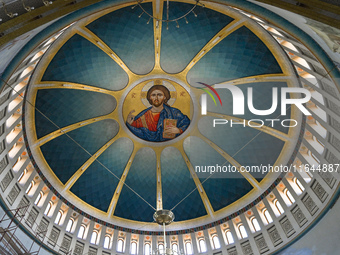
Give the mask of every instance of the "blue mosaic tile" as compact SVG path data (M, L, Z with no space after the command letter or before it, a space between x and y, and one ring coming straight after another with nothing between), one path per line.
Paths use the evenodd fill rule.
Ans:
M241 198L252 190L254 188L250 184L246 179L239 179L217 178L210 178L205 182L203 183L203 187L208 196L210 202L212 206L215 211L219 210L231 204Z
M243 166L248 166L273 165L279 156L284 145L284 142L272 136L255 129L238 125L231 127L227 125L216 125L213 129L212 127L214 117L206 116L200 120L198 126L201 133L210 140L231 156ZM261 173L251 173L259 182L264 178L266 174Z
M285 82L256 82L258 83L246 84L241 84L236 87L240 88L243 93L244 97L244 115L235 115L236 117L243 118L247 120L255 119L259 119L264 120L264 125L268 125L271 127L271 121L265 121L267 119L278 119L282 121L284 119L289 119L291 111L289 105L287 108L287 115L281 115L281 88L288 86ZM228 115L233 116L233 98L231 92L227 89L216 89L217 93L221 96L222 106L218 103L216 106L210 96L207 97L207 108L209 112L220 113ZM278 87L278 102L276 110L272 114L263 116L253 114L249 111L247 102L248 98L247 87L253 87L253 105L255 109L262 110L266 110L271 108L272 104L272 91L273 87ZM279 121L275 121L274 128L284 133L288 133L289 128L281 125Z
M267 74L282 73L282 71L274 56L263 42L251 31L245 27L241 27L228 36L219 43L205 55L192 67L187 76L188 82L193 86L198 86L197 82L203 82L209 84L213 84L244 77Z
M185 162L180 152L175 147L167 147L162 151L161 158L161 170L163 209L171 209L186 196L196 188L196 186L193 180ZM178 205L173 211L175 215L175 221L188 220L206 215L205 207L197 190L196 190Z
M125 183L144 199L154 207L156 207L156 202L157 192L156 156L155 152L150 147L144 147L137 152L126 179ZM132 220L151 222L153 221L153 216L154 210L125 185L124 185L120 194L114 214L116 216Z
M199 138L195 137L189 137L184 142L184 149L192 164L195 170L197 175L203 184L203 187L207 195L214 210L218 210L234 202L252 190L253 187L248 182L240 173L224 172L214 174L213 176L206 180L210 175L210 173L201 173L205 170L204 167L213 166L224 166L228 167L230 163L224 159L221 155L208 144Z
M43 90L39 90L37 94L35 106L39 111L35 110L35 121L37 137L40 138L58 129L57 126L61 128L84 120L108 114L112 112L116 107L117 103L115 98L109 95L95 92L67 89L45 89ZM56 127L53 123L57 125Z
M146 24L149 19L149 15L143 14L139 19L139 15L143 12L138 6L133 9L129 7L122 8L106 15L90 23L87 27L89 29L104 41L124 62L132 72L139 74L144 74L148 73L153 69L155 62L154 37L153 24L152 19L149 24ZM150 2L142 5L143 7L148 13L152 14L152 6Z
M120 138L111 145L103 154L98 157L98 161L93 162L84 173L83 173L70 190L77 196L85 202L98 209L106 212L108 209L116 188L122 175L133 149L133 142L127 138ZM102 165L106 167L105 169Z
M89 154L84 151L80 146L81 146L92 155L98 151L103 146L118 133L119 127L118 123L113 120L104 120L79 128L68 133L68 135L62 135L48 142L41 147L41 151L47 162L59 180L64 184L68 181L71 176L90 158Z
M198 6L194 10L197 15L197 18L192 13L187 16L188 23L187 25L185 19L181 19L178 21L180 28L176 28L176 22L170 22L167 31L166 27L166 23L163 23L162 30L161 47L160 62L162 69L169 73L177 73L183 70L193 58L209 41L219 31L233 20L232 18L218 12ZM176 2L170 2L170 8L169 15L170 19L177 18L186 14L194 5ZM163 18L166 17L166 8L164 8Z
M94 86L110 90L119 90L125 87L128 82L128 76L125 72L115 61L99 48L86 39L77 34L73 36L65 43L54 57L48 66L42 78L43 81L56 81L71 82Z

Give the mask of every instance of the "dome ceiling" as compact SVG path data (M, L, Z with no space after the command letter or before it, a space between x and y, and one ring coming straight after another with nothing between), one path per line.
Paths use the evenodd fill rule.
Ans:
M58 192L82 209L112 218L150 222L155 209L173 209L177 222L199 218L208 221L222 213L230 212L229 208L238 201L237 209L255 199L274 182L278 174L246 173L227 173L212 175L195 173L195 166L236 165L249 166L287 164L295 147L299 129L278 126L262 128L220 125L212 127L213 118L232 118L232 94L226 89L217 89L224 106L215 103L208 97L208 115L201 115L199 99L203 93L201 82L211 85L224 82L235 84L245 93L248 87L253 87L254 108L259 109L269 109L272 104L272 87L296 86L288 76L293 74L288 67L288 61L277 44L254 23L230 10L219 11L199 6L195 8L196 18L192 13L187 16L188 25L183 18L179 20L179 29L173 21L167 30L164 23L157 26L152 21L148 24L149 17L145 12L140 18L141 10L137 7L125 6L96 14L78 22L66 31L51 47L50 54L41 61L31 81L27 97L33 99L35 110L25 107L26 130L33 156L39 167ZM148 107L146 97L147 88L159 83L169 88L172 100L169 107L178 108L190 121L189 126L173 139L152 142L136 136L125 122L131 109L137 114ZM288 110L287 116L281 116L279 107L269 116L257 116L246 110L242 119L287 119L298 113ZM170 16L179 17L192 8L191 4L171 2ZM151 3L146 3L142 6L149 14L155 11Z

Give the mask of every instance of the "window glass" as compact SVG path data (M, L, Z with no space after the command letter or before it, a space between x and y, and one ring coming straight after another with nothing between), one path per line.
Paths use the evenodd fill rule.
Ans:
M202 253L207 251L207 250L205 241L202 237L199 241L200 252L202 252Z
M84 237L85 231L85 226L83 225L81 225L79 229L77 237L81 239L85 238Z
M217 235L214 235L212 239L214 247L214 249L219 249L221 247L219 239Z
M173 243L172 246L172 250L176 253L174 254L178 253L178 247L177 243Z
M165 252L164 249L164 244L162 243L161 242L158 246L159 253L162 254Z
M144 254L146 255L150 255L151 251L151 247L150 243L146 243L144 247Z
M136 242L132 242L131 245L131 253L132 255L136 255L137 253L137 243Z
M193 254L192 245L190 242L186 242L185 245L187 255L192 255Z
M260 231L261 229L261 228L256 218L254 216L251 220L253 227L255 231Z
M231 231L227 230L226 233L226 237L228 244L230 244L234 243L234 241Z
M277 200L276 199L274 203L276 207L277 208L280 215L284 213L284 210L281 205L279 201Z
M294 198L288 189L286 189L286 193L285 191L287 197L291 204L295 203L295 199Z
M266 208L263 212L264 215L266 219L268 224L273 222L272 218L270 214Z
M50 211L52 206L52 202L49 202L45 210L44 215L48 215Z
M248 235L244 226L244 225L241 224L239 227L239 231L242 239L245 238L249 237L248 236Z
M71 231L73 224L74 220L73 219L69 219L69 220L66 227L66 231L69 232Z
M117 252L123 252L124 241L121 239L119 239L117 243Z
M96 244L97 243L98 233L97 231L93 231L91 237L90 243L92 244Z
M62 212L63 211L59 210L55 219L54 223L59 225L60 223L60 221L62 216Z
M34 203L36 205L39 203L42 197L42 192L39 192L39 193Z
M110 236L106 235L104 239L104 243L103 247L106 249L110 249L110 244L111 240Z

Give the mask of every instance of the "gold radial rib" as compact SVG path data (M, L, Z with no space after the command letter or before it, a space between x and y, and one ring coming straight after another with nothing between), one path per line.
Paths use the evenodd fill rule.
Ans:
M200 195L206 210L209 216L210 215L213 219L214 212L213 208L207 195L195 171L182 146L181 147L177 146L176 148L181 152L182 156L185 161L187 166L194 181L197 189Z
M225 82L217 83L220 84L224 84L235 85L252 83L263 82L287 82L287 81L289 78L283 74L268 74L264 75L261 75L251 76L243 78L232 80ZM213 84L216 85L218 84Z
M113 94L113 92L109 90L96 87L88 85L81 84L69 82L60 82L54 81L56 82L41 82L35 85L35 89L39 90L44 89L69 89L84 90L89 91L98 92L106 94Z
M208 111L206 116L210 116L215 117L221 119L225 119L229 121L233 120L235 122L244 124L244 126L250 127L261 131L279 139L286 142L291 140L287 134L273 128L266 125L260 126L260 123L256 122L251 122L251 127L249 124L248 120L240 118L233 116L217 113L209 112ZM270 120L270 126L272 122ZM275 126L275 121L274 124Z
M38 140L37 141L34 146L41 146L50 141L62 135L74 130L93 123L97 122L102 120L111 118L111 114L109 114L104 116L103 116L85 120L71 125L65 127L57 130L43 137Z
M91 31L85 27L81 28L77 28L77 33L91 42L98 47L110 57L127 73L129 77L134 76L136 76L126 65L111 48L106 45L102 40Z
M193 135L198 137L204 141L208 144L216 151L222 156L231 164L236 167L239 173L255 188L259 189L260 187L258 182L251 174L244 171L241 171L241 164L238 163L234 158L224 151L218 146L210 140L197 131L191 135Z
M163 209L162 198L162 188L161 171L161 150L156 150L157 166L157 210L161 210Z
M153 19L154 33L154 38L155 58L155 69L161 69L160 66L160 56L161 44L161 40L162 22L158 20L160 20L162 19L163 9L163 1L159 0L154 0L153 3L153 16L157 19Z
M186 73L198 62L198 61L214 47L221 41L230 34L244 25L245 19L240 19L242 20L236 20L232 22L219 31L199 52L198 53L191 61L186 68L181 72Z
M109 217L113 216L117 203L123 187L129 171L136 154L141 147L142 149L142 145L140 144L134 144L134 148L132 153L126 165L122 175L120 178L120 180L117 186L114 194L110 203L109 208L107 212L108 217Z
M103 146L94 154L79 168L67 182L64 187L64 191L69 190L80 177L88 168L94 161L96 161L99 156L112 144L117 140L122 137L121 132L118 132L118 134Z

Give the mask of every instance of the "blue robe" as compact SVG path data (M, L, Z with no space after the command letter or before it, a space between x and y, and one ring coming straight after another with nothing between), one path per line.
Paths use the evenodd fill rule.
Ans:
M129 129L133 134L142 139L145 140L153 142L159 142L163 141L172 140L167 138L163 138L163 127L164 119L176 119L177 121L177 128L181 129L183 132L186 130L190 123L190 119L179 110L179 109L163 104L164 109L160 112L160 116L157 125L157 131L151 131L148 129L143 127L139 128L134 127L130 125L130 124L126 122L126 124ZM152 108L153 107L149 107L138 114L135 118L135 120L139 119L139 118ZM176 137L180 135L181 134L177 134Z

